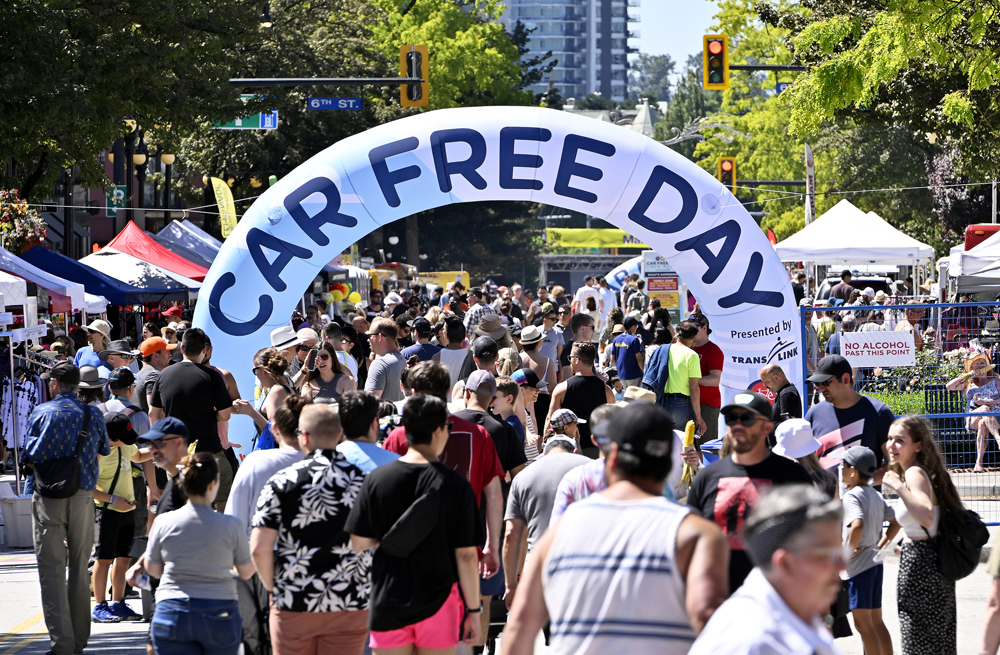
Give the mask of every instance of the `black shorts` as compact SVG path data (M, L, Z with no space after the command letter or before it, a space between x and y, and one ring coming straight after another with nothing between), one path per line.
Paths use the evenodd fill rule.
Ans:
M135 511L121 512L105 508L101 513L99 539L97 550L97 559L104 560L110 560L120 557L129 557L135 531Z

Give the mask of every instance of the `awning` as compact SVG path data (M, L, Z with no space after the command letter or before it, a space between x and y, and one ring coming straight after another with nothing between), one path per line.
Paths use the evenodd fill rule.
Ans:
M3 295L2 302L5 306L24 305L28 297L27 290L27 285L24 279L2 271L0 271L0 291Z
M87 293L106 298L112 304L121 306L151 302L157 302L163 299L165 295L176 294L176 288L141 288L131 285L54 251L39 245L22 253L21 258L37 267L54 275L79 282L83 285Z
M113 240L108 243L107 247L134 257L158 267L172 272L180 276L202 282L209 269L189 261L157 243L130 220L125 227Z
M48 272L16 256L0 247L0 269L23 278L41 287L70 298L71 304L74 311L79 311L86 308L85 293L84 285L64 279Z
M149 234L149 236L158 244L163 247L193 263L206 268L210 268L212 260L195 251L161 236Z
M206 234L193 228L188 222L175 220L170 223L156 235L158 241L164 239L197 253L210 261L214 259L222 245Z
M87 314L102 314L106 312L109 302L102 296L86 293L85 296L87 305L86 310Z
M81 259L80 262L116 279L137 287L171 291L161 299L188 299L196 297L201 282L190 279L110 247L106 247L101 250Z

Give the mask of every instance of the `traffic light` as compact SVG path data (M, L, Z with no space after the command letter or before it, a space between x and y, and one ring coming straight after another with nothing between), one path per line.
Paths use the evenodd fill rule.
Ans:
M736 160L734 157L720 157L718 161L718 171L717 176L720 182L735 196L737 192L737 183Z
M724 90L729 88L729 73L728 36L724 35L704 35L703 40L703 85L705 90Z
M428 47L424 45L406 45L400 47L400 77L417 78L425 80L421 83L401 84L401 106L406 107L426 107L429 103L429 76Z

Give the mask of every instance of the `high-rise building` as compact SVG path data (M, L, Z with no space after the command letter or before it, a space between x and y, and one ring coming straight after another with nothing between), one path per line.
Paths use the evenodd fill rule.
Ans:
M640 0L508 0L503 19L509 27L519 20L529 29L534 29L529 38L529 57L540 55L550 51L558 63L551 75L552 82L565 98L574 97L580 99L591 93L599 92L605 97L617 101L624 100L627 92L628 54L637 50L628 46L628 38L638 38L638 32L628 30L629 23L638 22L638 17L629 14L640 6ZM549 79L529 88L534 93L543 93L548 89Z

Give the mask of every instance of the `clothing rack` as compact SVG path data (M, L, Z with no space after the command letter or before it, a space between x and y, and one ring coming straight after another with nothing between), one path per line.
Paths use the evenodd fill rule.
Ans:
M10 370L11 392L11 406L13 454L15 469L15 487L19 496L22 491L18 446L17 423L16 381L15 370L15 359L25 363L31 367L40 367L50 370L56 365L42 361L43 357L32 351L26 351L25 355L14 354L14 343L13 336L10 336Z

